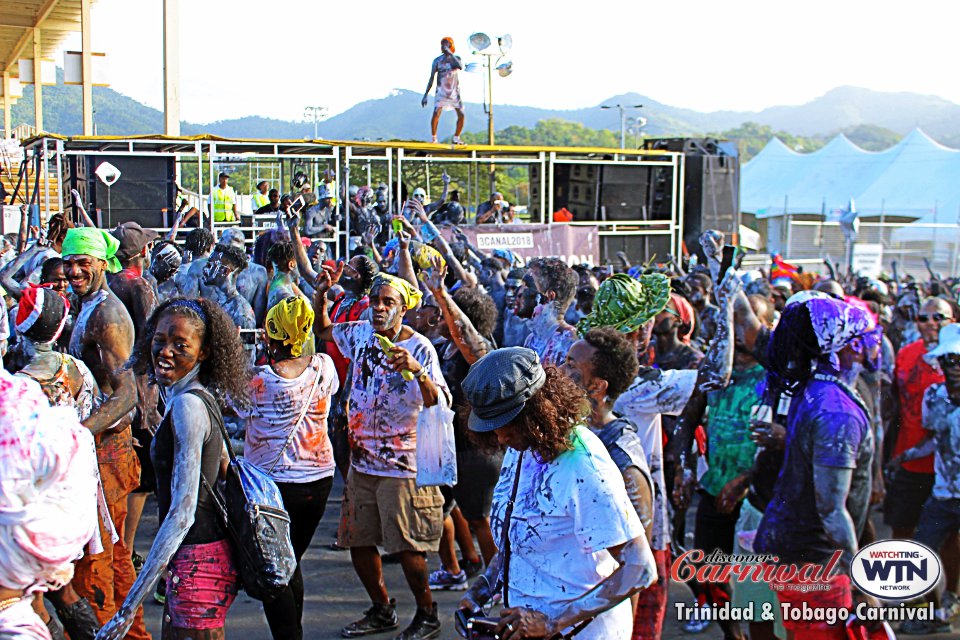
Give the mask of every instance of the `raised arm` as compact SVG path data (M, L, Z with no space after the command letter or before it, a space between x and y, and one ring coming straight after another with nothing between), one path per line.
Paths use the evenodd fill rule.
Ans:
M475 281L466 270L462 264L455 256L449 244L433 223L429 219L425 212L419 214L424 227L428 228L434 237L430 243L443 257L456 278L465 284L472 286L476 285Z
M424 211L428 214L433 212L443 205L448 194L449 184L451 180L450 176L444 171L442 175L443 189L439 199L424 206Z
M321 341L333 342L333 323L329 316L326 294L332 286L338 282L343 273L344 265L341 261L335 269L325 265L317 276L314 284L313 307L315 315L313 330L316 337Z
M14 277L21 267L43 248L37 243L25 251L20 254L0 271L0 284L13 299L19 301L21 297L24 286L21 282L17 281ZM25 274L24 283L31 274Z
M698 387L703 391L717 390L725 388L729 381L732 371L735 339L734 332L734 313L733 306L734 298L741 290L741 283L734 269L730 268L717 289L717 295L720 311L718 315L716 332L708 350L699 368Z
M302 277L308 282L312 283L317 279L318 274L313 268L309 260L299 232L299 218L295 214L287 217L286 221L288 229L294 249L297 266Z
M412 258L410 252L410 248L411 236L404 232L399 233L399 243L398 250L399 254L398 265L398 276L409 282L416 287L420 287L413 266Z
M460 352L469 364L472 364L488 353L490 347L452 298L444 285L444 278L446 271L444 264L436 257L431 270L424 275L424 282L433 295L441 309L443 318L448 328L451 337Z
M204 441L212 428L208 410L202 401L192 394L187 393L175 399L170 410L174 432L174 463L172 469L171 494L171 507L158 532L143 567L118 612L98 633L97 640L111 640L123 638L133 623L136 611L153 590L194 523L199 491L208 491L200 486L201 458Z

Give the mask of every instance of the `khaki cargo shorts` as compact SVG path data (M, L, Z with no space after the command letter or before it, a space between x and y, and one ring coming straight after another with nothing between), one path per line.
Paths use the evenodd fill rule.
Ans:
M415 479L377 476L360 472L351 467L349 471L342 506L338 537L339 544L344 547L359 547L382 546L387 553L406 551L425 552L438 550L443 524L442 504L443 498L438 487L417 487Z

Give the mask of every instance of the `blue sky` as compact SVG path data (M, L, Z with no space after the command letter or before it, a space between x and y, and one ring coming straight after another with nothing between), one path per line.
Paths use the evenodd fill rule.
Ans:
M908 3L880 1L694 0L551 2L524 0L472 2L406 1L319 2L315 0L181 0L181 69L182 117L195 123L251 115L300 120L306 105L323 105L336 114L365 99L383 97L395 88L423 91L441 36L452 36L465 62L473 61L466 38L475 30L513 35L515 74L494 80L495 102L557 108L589 107L615 94L636 91L665 103L705 111L728 109L758 110L771 105L804 103L839 85L854 85L882 91L913 91L960 102L960 85L954 65L960 2L915 0ZM93 11L93 49L108 54L112 88L154 107L162 106L161 0L96 0ZM460 74L464 99L482 101L481 76ZM64 48L79 49L79 35L70 37Z

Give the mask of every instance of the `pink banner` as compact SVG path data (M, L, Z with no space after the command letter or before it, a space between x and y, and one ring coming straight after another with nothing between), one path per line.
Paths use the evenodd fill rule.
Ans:
M591 265L599 264L600 250L598 227L593 225L583 226L574 226L566 224L515 224L507 225L484 224L480 225L462 225L458 227L473 245L485 253L489 253L496 249L509 250L525 260L529 258L551 256L560 257L570 265L585 263ZM448 240L452 239L452 229L442 231Z

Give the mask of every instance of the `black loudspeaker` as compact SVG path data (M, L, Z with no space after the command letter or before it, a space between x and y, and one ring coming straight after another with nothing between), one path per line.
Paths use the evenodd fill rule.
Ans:
M608 221L629 220L647 220L650 211L648 193L651 171L651 166L631 166L601 165L602 173L600 184L599 219Z
M145 227L161 228L169 224L164 218L162 209L173 210L175 194L175 159L171 156L81 156L67 156L64 169L64 206L71 206L73 202L70 189L77 189L91 217L97 221L96 210L100 210L99 224L104 228L111 228L122 222L135 221ZM120 170L120 178L109 190L95 175L96 168L103 162L108 162Z
M684 173L685 181L683 216L683 240L688 251L699 253L702 262L704 258L699 242L699 236L705 229L717 229L725 233L728 243L734 243L739 231L740 218L739 203L739 159L734 145L713 139L670 138L645 140L644 149L684 152ZM669 168L653 168L650 188L651 219L669 218L673 192L672 173Z
M574 215L574 219L580 221L595 219L595 213L598 207L598 190L601 173L599 165L581 164L555 164L554 169L554 210L567 209Z

